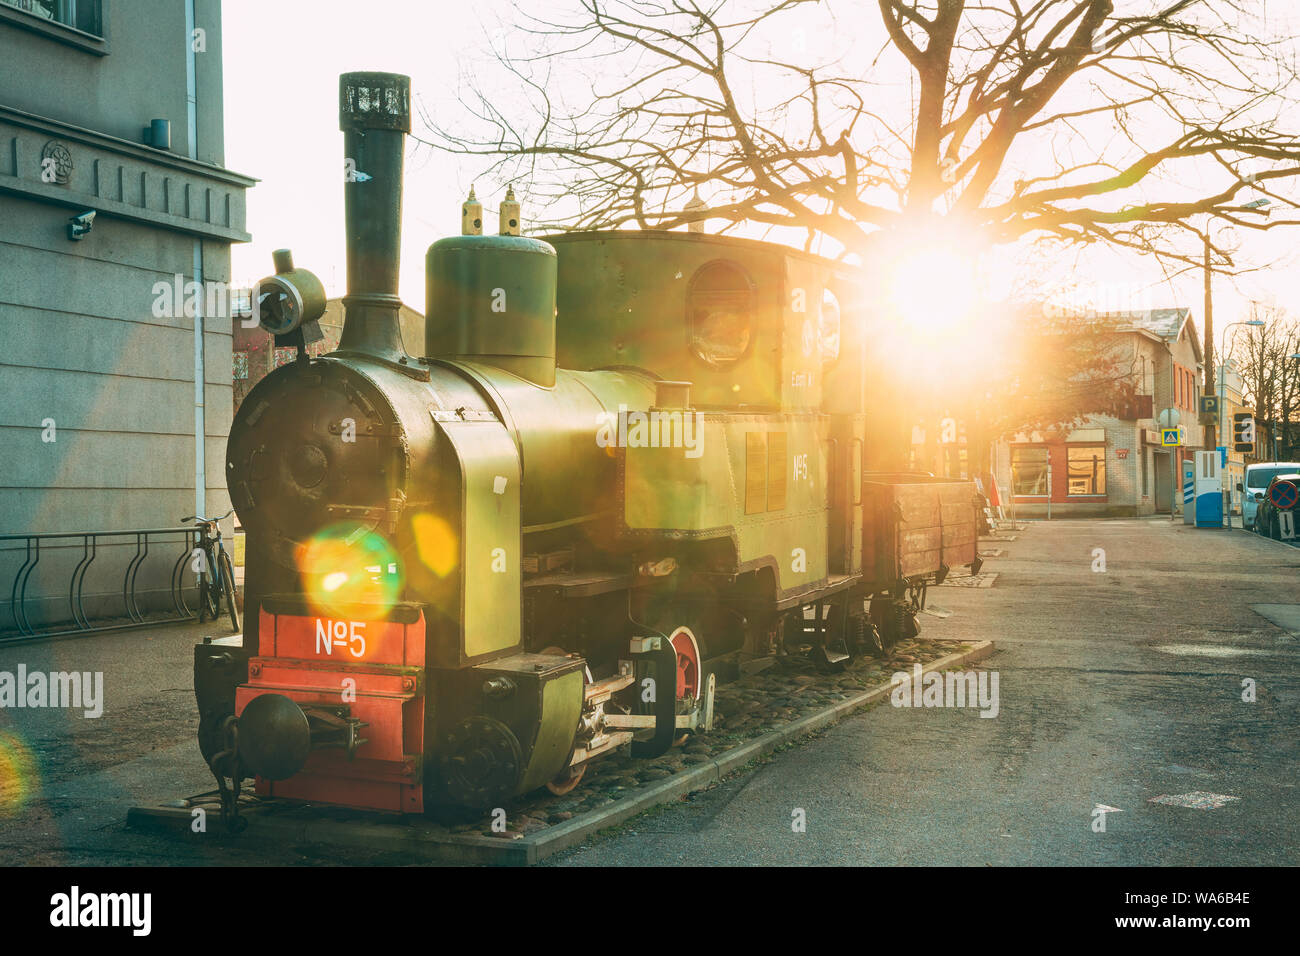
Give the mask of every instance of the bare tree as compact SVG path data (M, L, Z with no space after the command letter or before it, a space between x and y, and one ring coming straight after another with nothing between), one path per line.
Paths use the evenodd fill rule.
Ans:
M571 15L544 19L519 10L516 28L497 54L511 86L470 82L464 114L429 128L426 144L483 159L485 176L525 183L538 231L629 228L671 229L707 219L727 230L763 228L815 250L855 259L886 277L899 252L957 237L972 250L1024 241L1083 246L1098 244L1151 255L1181 268L1232 268L1231 252L1212 234L1202 250L1203 220L1211 215L1253 231L1299 222L1297 206L1274 188L1300 172L1300 136L1288 130L1286 112L1296 104L1295 42L1262 18L1263 2L1229 0L569 0ZM1118 376L1102 374L1114 389L1067 387L1089 375L1086 358L1056 350L1050 369L1059 387L1040 381L1038 393L1060 423L1123 401ZM1001 395L1024 422L984 400L980 409L961 402L955 386L946 396L926 396L929 408L955 407L985 435L1027 426L1043 418L1016 395ZM1035 326L1017 329L1000 354L1030 340L1051 351L1059 330ZM784 38L819 29L823 53L802 53ZM1269 197L1271 217L1245 203ZM874 54L860 48L875 31Z
M1297 420L1300 416L1300 361L1291 357L1300 352L1300 324L1281 307L1253 301L1250 308L1250 319L1266 322L1264 326L1251 329L1235 338L1230 356L1244 380L1244 397L1246 404L1254 408L1257 421L1267 428L1270 436L1276 433L1279 453L1286 457L1294 455L1298 442ZM1272 453L1272 447L1260 450L1260 457L1268 458Z
M672 228L703 219L794 228L870 261L884 235L899 229L932 229L935 216L951 219L982 243L1006 243L1037 235L1075 243L1104 242L1195 264L1201 260L1170 235L1199 214L1211 213L1253 230L1295 221L1284 211L1296 208L1271 188L1300 171L1300 139L1280 119L1294 84L1291 39L1258 36L1260 3L1240 0L1137 0L1117 5L1110 0L878 0L868 3L767 0L765 7L734 0L572 0L573 18L553 22L519 13L520 28L540 52L499 56L518 90L508 107L480 86L468 95L471 116L431 130L429 144L490 160L489 174L529 181L532 201L550 212L541 229ZM862 32L868 7L879 20L884 46L871 62L850 67L841 57L781 57L770 50L772 32L801 30L818 8L833 30ZM907 76L914 93L901 111L878 109L885 80ZM591 88L576 107L558 101L554 88L589 67ZM1275 217L1239 208L1260 193L1273 198ZM1190 186L1189 167L1217 170L1210 186Z

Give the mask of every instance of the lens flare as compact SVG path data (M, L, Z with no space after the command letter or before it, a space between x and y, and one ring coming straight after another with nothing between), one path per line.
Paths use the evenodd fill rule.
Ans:
M14 735L0 732L0 819L18 815L37 788L38 778L35 760L20 740Z
M411 522L419 558L422 563L441 578L453 572L459 563L459 539L454 530L444 521L435 515L424 513L413 515Z
M345 605L370 605L378 616L386 613L400 597L404 584L401 559L392 545L383 535L348 521L325 528L301 547L298 553L298 567L304 591L316 611L329 616L345 617L342 610Z

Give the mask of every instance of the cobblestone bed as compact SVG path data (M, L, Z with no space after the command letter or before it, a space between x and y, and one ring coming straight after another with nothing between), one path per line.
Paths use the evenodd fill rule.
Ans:
M675 747L657 759L633 759L625 748L594 762L577 788L565 796L533 795L506 809L507 829L503 832L493 832L491 817L449 826L450 831L508 838L531 834L586 812L603 808L636 792L641 787L666 778L696 764L705 763L728 750L888 681L895 672L919 663L924 664L967 647L963 642L916 640L899 642L889 659L862 657L840 674L823 674L803 657L780 657L767 669L716 688L714 729L711 733L688 737L683 746Z

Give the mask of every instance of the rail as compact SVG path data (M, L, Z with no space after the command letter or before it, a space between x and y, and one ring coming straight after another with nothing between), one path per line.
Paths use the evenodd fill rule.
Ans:
M198 530L195 526L118 531L74 532L0 535L0 549L8 542L22 542L25 547L23 560L14 577L10 591L10 611L16 633L0 633L0 645L39 638L95 633L195 619L198 609L191 610L184 596L183 572L186 561L198 545ZM46 553L63 549L49 546L48 541L79 541L81 545L81 556L72 571L68 585L68 605L74 627L58 624L54 630L39 630L31 624L26 605L28 584L41 559L43 544ZM123 538L123 554L128 553L132 538L136 547L124 571L121 595L126 621L121 622L121 616L110 619L118 623L92 624L85 610L83 589L87 572L99 554L101 541L113 538ZM151 538L156 549L163 545L156 539L179 535L183 549L176 559L170 575L170 599L175 615L150 618L140 609L136 593L138 572L150 553Z

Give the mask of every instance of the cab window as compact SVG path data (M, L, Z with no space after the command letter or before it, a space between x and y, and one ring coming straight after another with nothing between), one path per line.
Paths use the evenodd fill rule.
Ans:
M749 352L754 336L755 291L745 271L734 263L718 260L702 266L693 276L688 287L687 307L690 347L699 358L715 368L727 368L737 363Z

